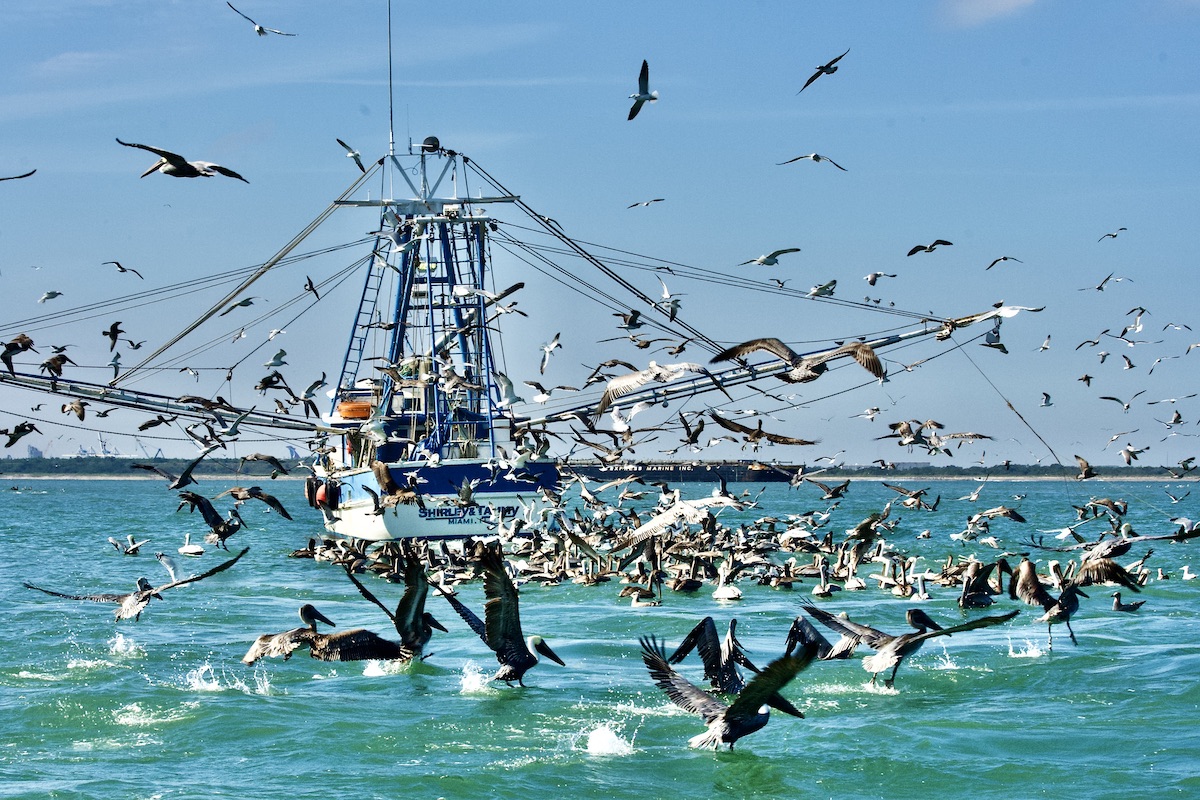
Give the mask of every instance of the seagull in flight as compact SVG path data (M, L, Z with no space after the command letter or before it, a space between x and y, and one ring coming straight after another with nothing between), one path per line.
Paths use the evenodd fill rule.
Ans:
M910 256L920 252L931 252L939 246L952 246L952 242L946 240L938 239L928 245L916 245L908 251L907 255Z
M1126 231L1128 229L1125 227L1121 227L1113 232L1107 233L1100 237L1097 241L1102 241L1107 238L1116 238L1120 232Z
M796 252L800 252L801 248L783 248L747 261L742 262L738 266L752 264L770 266L778 265L778 257L784 254Z
M358 168L365 174L366 170L361 158L361 153L347 144L339 138L335 140L346 150L346 157L353 159Z
M643 105L647 102L656 102L658 98L658 91L649 91L648 66L648 62L644 59L638 79L638 92L629 96L634 102L628 114L628 120L632 120L637 116Z
M1018 263L1023 263L1021 260L1014 257L1008 256L1001 256L990 263L985 269L985 271L990 269L995 266L999 263L1009 261L1014 261Z
M119 273L124 273L129 272L144 280L144 278L138 271L131 268L125 268L120 262L114 261L106 261L101 264L112 264L116 266Z
M816 67L814 73L797 93L798 94L802 92L806 89L822 75L832 74L838 70L837 63L849 52L849 48L845 52L823 65Z
M180 155L172 152L141 144L125 142L117 138L116 141L123 146L146 150L159 156L159 160L138 177L143 178L156 171L174 177L188 178L203 177L211 177L215 174L219 174L249 183L244 177L232 170L212 162L198 161L191 162L187 161Z
M260 36L265 36L269 33L273 33L285 36L296 36L296 34L290 33L286 33L276 29L267 28L257 23L252 19L237 9L227 2L227 5L236 13L248 21L253 25L255 33Z
M637 202L631 204L626 208L631 209L639 206L643 207L647 207L653 203L662 202L666 199L664 198L656 198L648 200Z
M776 165L787 165L802 160L810 160L815 163L828 162L840 170L847 171L846 169L836 162L829 158L816 153L798 156L784 162L780 162Z

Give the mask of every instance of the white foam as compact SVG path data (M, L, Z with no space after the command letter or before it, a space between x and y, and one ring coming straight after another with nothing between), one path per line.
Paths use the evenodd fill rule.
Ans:
M460 684L462 694L486 694L496 692L495 688L490 685L489 677L479 665L472 661L464 663Z
M1025 642L1025 647L1019 650L1014 649L1011 637L1009 640L1009 657L1014 658L1036 658L1045 654L1045 651L1028 639Z
M630 755L635 751L631 742L626 740L616 733L608 724L604 724L587 733L586 751L591 755L602 756L619 756Z

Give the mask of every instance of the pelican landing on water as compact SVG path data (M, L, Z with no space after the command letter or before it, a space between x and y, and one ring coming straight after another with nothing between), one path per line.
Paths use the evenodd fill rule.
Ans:
M88 595L79 595L62 593L46 589L27 582L22 584L27 588L65 599L118 604L116 619L120 620L132 618L136 621L140 619L140 615L152 599L163 599L161 593L169 589L199 581L214 575L231 567L248 552L249 548L245 548L238 555L203 573L181 579L173 579L168 583L155 587L144 577L138 578L136 589L130 593L120 594L112 593Z
M896 672L905 658L919 650L926 640L938 636L948 636L958 632L997 625L1012 619L1020 612L1014 611L1001 615L978 618L959 625L943 628L920 609L909 609L906 615L907 621L917 631L896 636L836 616L814 606L804 605L803 610L827 627L844 635L853 637L876 652L863 660L864 669L872 673L871 683L874 684L879 673L891 667L891 674L885 681L885 687L893 689Z
M817 649L815 645L805 645L797 655L785 655L772 662L750 681L732 703L728 704L693 685L670 666L662 644L652 637L641 637L642 657L652 678L673 703L687 711L701 716L708 727L707 731L688 740L691 747L718 749L724 742L732 750L737 740L764 727L768 721L771 707L803 719L803 714L779 694L780 690L814 659Z
M485 609L485 622L452 595L439 586L439 590L459 615L495 654L501 666L498 672L492 677L492 681L503 681L510 685L514 681L524 687L523 675L538 663L540 654L562 666L567 666L539 635L524 637L519 616L518 592L506 570L503 558L497 549L485 547L479 559L480 567L484 573Z

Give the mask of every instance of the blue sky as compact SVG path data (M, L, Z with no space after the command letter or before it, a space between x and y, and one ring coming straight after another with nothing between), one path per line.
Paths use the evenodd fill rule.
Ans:
M1150 448L1139 463L1172 464L1194 452L1198 399L1146 405L1195 390L1190 343L1200 341L1193 301L1200 128L1200 3L1173 0L1086 3L938 0L908 3L481 3L450 7L395 3L395 129L400 146L430 134L466 154L578 239L759 281L774 276L801 290L837 278L837 297L949 317L984 310L996 301L1047 308L1004 323L1007 357L959 334L963 347L869 387L847 369L804 387L793 409L772 406L766 428L823 441L817 448L769 448L758 456L800 462L843 450L844 461L917 460L881 436L888 421L930 418L997 438L956 451L953 463L1052 460L1050 452L1006 406L1008 400L1067 464L1076 452L1099 464L1114 463L1124 442ZM355 178L334 138L350 141L370 161L386 152L388 123L385 3L245 0L234 5L260 23L298 35L260 37L222 1L63 0L0 6L0 176L39 170L31 179L0 183L0 280L5 341L40 314L258 263L270 256ZM892 315L678 280L685 318L725 343L773 335L801 349L905 324ZM531 288L520 304L535 314L505 337L511 376L536 378L538 346L559 329L564 335L547 382L574 384L601 358L647 359L643 352L594 340L619 334L605 315L571 326L557 314L569 300ZM325 315L300 321L278 340L291 353L295 384L337 366L348 329L353 280ZM26 440L64 455L95 439L56 412L24 413L39 397L6 390L0 428L30 417L47 435ZM115 136L227 165L250 180L138 178L154 156L118 146ZM30 332L39 343L70 339L72 359L102 375L111 355L99 333L111 315ZM119 317L135 340L162 341L187 313L144 307ZM1106 328L1118 333L1138 305L1147 309L1137 347L1115 340L1074 349ZM625 120L642 58L662 99ZM802 248L772 268L736 265L782 246ZM372 229L367 221L337 219L332 238L347 241ZM796 94L815 67L850 48L836 71ZM144 285L101 265L115 259L146 274ZM909 362L948 350L931 343L894 356ZM955 244L909 258L908 248L940 238ZM133 453L130 441L113 415L111 443ZM814 151L847 168L808 161L777 163ZM647 457L674 444L670 434L636 453ZM862 277L875 270L898 275L869 287ZM850 417L874 405L882 409L874 423ZM1126 398L1143 389L1128 411L1100 396ZM1128 279L1087 292L1109 273ZM666 201L632 211L627 205L656 196ZM654 275L635 277L646 292L658 289ZM1163 425L1177 407L1188 424ZM198 294L193 312L220 297ZM1139 429L1105 449L1111 434ZM709 456L749 456L730 447ZM51 288L64 296L37 304Z

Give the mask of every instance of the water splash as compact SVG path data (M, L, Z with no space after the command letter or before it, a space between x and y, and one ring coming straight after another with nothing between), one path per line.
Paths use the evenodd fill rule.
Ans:
M1009 638L1009 658L1035 658L1043 656L1047 652L1029 640L1025 640L1025 647L1019 650L1014 648L1011 638Z
M126 637L123 633L117 632L113 639L109 641L109 651L112 655L128 657L135 656L141 656L145 654L144 648L132 639Z
M113 712L113 719L116 724L131 727L150 727L180 720L188 716L190 712L197 708L199 704L194 702L181 703L177 706L159 709L151 709L144 707L141 703L133 702L120 707Z
M933 664L931 668L938 670L958 670L958 665L952 659L946 646L942 644L942 654Z
M405 673L414 662L410 661L394 660L368 660L364 666L363 675L367 677L380 677Z
M206 663L184 675L185 686L190 690L212 692L222 691L224 687L222 686L210 664Z
M464 664L460 684L460 693L465 694L480 694L495 693L495 689L489 685L489 675L475 662L469 661Z
M631 741L627 741L616 732L606 723L594 729L587 734L586 749L589 755L600 756L621 756L630 755L635 751Z

